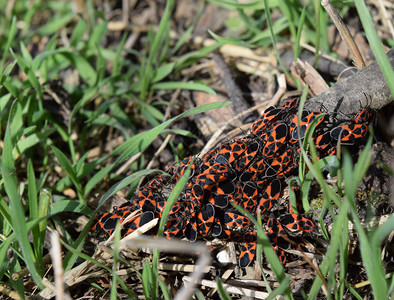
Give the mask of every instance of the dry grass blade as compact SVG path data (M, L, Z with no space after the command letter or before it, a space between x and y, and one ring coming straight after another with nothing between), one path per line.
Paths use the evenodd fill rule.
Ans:
M22 298L18 295L18 293L2 285L0 285L0 294L2 294L8 297L12 299L19 300ZM25 299L29 299L29 297L25 297Z
M89 278L97 277L102 275L106 272L103 270L91 272L90 271L97 266L93 262L85 261L76 267L72 269L64 275L64 283L68 285L68 286L72 286ZM121 242L126 243L132 239L137 237L148 231L157 225L158 219L156 218L141 227L121 240ZM108 247L104 247L112 242L111 236L105 243L97 248L95 253L92 258L96 260L106 260L111 258L112 256L111 250L108 250ZM55 287L51 285L46 285L46 289L43 290L40 294L40 296L46 299L49 299L57 295L57 291ZM129 216L130 219L135 217L141 212L137 211Z
M180 290L174 299L176 300L189 299L192 295L196 286L200 281L204 273L211 262L210 252L204 243L200 243L196 242L192 244L190 242L186 242L175 240L170 241L165 239L155 239L151 237L140 237L134 239L131 241L121 241L120 245L124 247L128 246L134 248L148 248L157 249L164 252L179 253L198 254L199 257L195 265L195 269L190 278L189 284L185 284Z
M56 300L67 300L71 299L70 295L65 293L64 274L62 259L61 257L62 253L59 237L57 231L53 231L50 235L51 241L51 248L50 253L52 260L54 272L55 282L56 296Z
M227 293L230 293L244 296L249 297L253 297L253 299L267 299L269 295L269 293L259 291L255 290L249 288L239 287L225 283L222 284ZM203 279L201 282L201 285L217 289L217 285L215 281L207 280ZM192 281L192 277L186 276L182 279L186 282L194 282Z
M359 70L366 67L365 62L358 47L357 46L349 30L339 14L332 4L331 4L329 0L322 0L321 3L333 21L339 32L342 38L346 43L353 57L355 63Z

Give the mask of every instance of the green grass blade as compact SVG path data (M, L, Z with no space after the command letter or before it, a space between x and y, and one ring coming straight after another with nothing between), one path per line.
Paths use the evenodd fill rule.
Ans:
M39 143L48 138L49 135L56 132L56 128L49 128L39 132L35 132L27 136L23 139L18 141L14 149L13 154L15 157L20 155L30 148L32 148Z
M150 290L150 275L151 269L149 264L148 261L144 261L143 263L142 278L142 282L143 292L145 296L145 299L151 299Z
M78 213L83 214L90 217L92 214L92 212L90 208L78 201L74 200L61 200L53 203L53 204L50 211L51 215L51 216L57 214L57 213L68 212Z
M84 190L84 197L87 197L89 193L98 183L102 181L104 177L108 175L111 170L114 166L112 164L103 168L94 174L89 180L86 184Z
M124 33L118 47L117 48L115 55L115 57L112 69L112 76L115 76L119 74L122 66L121 63L122 59L122 51L124 50L124 46L126 42L127 38L127 34L125 33Z
M368 9L364 0L355 0L355 5L368 40L371 48L377 61L380 68L388 85L392 95L394 98L394 71L386 54L384 50L382 45L381 40L375 29L374 24Z
M313 1L314 8L315 12L315 22L316 26L315 31L315 53L314 68L317 69L317 65L319 56L320 44L320 36L321 32L320 32L321 18L320 1Z
M209 0L209 2L222 6L226 5L232 8L248 9L253 10L262 10L266 8L266 7L273 8L278 6L279 5L279 1L277 0L273 0L269 2L268 6L265 2L257 1L245 3L239 3L226 0Z
M85 20L84 19L80 19L77 24L74 28L70 39L70 47L76 47L78 44L82 39L87 27L87 24Z
M299 56L300 50L300 44L302 31L304 24L305 21L306 7L303 7L303 8L299 21L297 28L297 32L295 45L294 52L294 61L296 61Z
M39 266L43 268L42 261L46 231L47 223L47 218L49 215L50 208L50 204L52 200L52 196L50 191L46 189L42 189L39 194L38 217L37 219L43 219L38 224L39 236L38 234L37 249L35 249L35 250L37 254Z
M147 60L142 79L142 85L140 93L140 99L145 100L147 95L148 88L151 82L152 69L154 57L157 55L160 50L160 44L164 35L165 37L165 29L167 28L171 14L174 4L174 0L168 0L161 20L159 24L158 29L153 40L151 48L150 48L148 60Z
M3 73L4 66L8 56L7 54L8 54L11 44L13 41L17 32L17 27L16 25L17 19L14 15L8 30L8 36L7 40L4 45L3 51L0 63L0 74L1 72L0 80L1 84L7 76L8 75Z
M371 236L371 247L375 249L377 249L381 245L384 240L394 229L394 216L393 214L389 216L389 218L380 226L379 226Z
M50 35L56 33L62 27L63 27L71 21L74 17L74 12L70 11L70 12L62 16L50 19L50 21L41 27L39 29L37 33L41 35Z
M62 167L66 172L70 178L76 188L81 200L83 202L85 201L83 197L81 181L78 178L76 173L72 165L67 158L63 152L55 146L51 144L51 148L59 162Z
M171 298L171 296L167 286L164 281L160 278L158 278L159 280L159 285L162 292L162 294L165 300L170 300Z
M18 193L18 184L14 162L12 154L13 145L11 137L11 131L10 124L15 106L15 100L10 110L4 141L4 145L1 162L1 169L4 182L4 187L10 203L12 220L11 220L14 231L23 253L23 258L35 282L42 288L41 282L41 278L34 263L35 263L34 255L28 236L28 231L26 227L24 208L23 206L21 197Z
M30 217L31 220L35 220L39 218L38 198L37 195L36 181L32 161L29 159L27 168L28 190L28 201ZM41 273L44 271L43 267L41 247L42 246L40 236L40 230L38 225L32 228L33 245L34 249L35 257Z
M28 81L31 85L37 92L39 95L40 99L42 99L42 89L38 79L36 75L35 75L31 65L29 65L27 61L22 57L21 56L16 54L10 48L11 53L13 57L16 61L19 67L26 73Z
M190 82L159 82L161 83L156 83L152 85L152 88L158 90L174 90L181 89L198 91L202 91L212 95L216 95L216 93L214 90L207 86L202 84Z
M220 279L221 278L216 278L217 287L218 293L219 295L222 300L231 300L231 298L228 294L224 288L222 283Z
M294 79L292 75L288 72L280 56L280 54L276 44L276 39L274 31L269 7L268 0L264 0L264 5L269 9L265 9L265 11L268 23L268 26L270 30L270 33L272 44L273 47L278 61L282 69L285 73L293 82L298 83L298 80Z
M179 72L182 69L187 67L191 65L200 59L205 57L209 54L221 47L223 44L219 42L208 46L206 46L196 51L193 51L185 54L177 58L175 68L175 72Z
M141 133L134 136L115 149L112 153L112 155L117 155L122 153L120 157L116 160L115 165L124 160L145 149L164 129L172 123L182 118L195 114L207 111L212 109L216 109L228 106L231 102L217 102L203 105L189 110L165 122L146 132Z
M372 142L372 137L370 137L368 142L360 157L353 172L353 169L351 155L346 151L344 151L343 165L344 171L343 170L345 187L345 199L352 211L353 221L359 237L362 260L367 274L370 281L374 296L377 299L385 299L388 294L388 289L383 270L384 270L383 264L380 255L380 247L372 247L370 240L365 232L364 228L362 226L357 213L355 202L355 194L360 178L362 179L368 169L363 166L369 165L370 157L370 150Z
M162 172L163 171L152 169L150 170L142 170L134 173L128 176L117 183L110 188L103 196L100 200L100 201L96 210L107 200L113 195L123 188L128 186L134 182L135 181L139 181L143 177L150 174L158 172Z
M159 225L157 236L159 237L162 236L165 226L167 222L167 217L172 207L177 200L179 196L182 192L189 179L189 177L191 173L191 169L192 168L188 167L185 172L182 176L177 182L169 197L163 210Z
M112 282L110 295L110 299L112 300L116 300L117 298L117 285L118 285L117 281L117 277L116 273L118 269L119 251L119 243L121 236L120 223L119 225L119 221L116 225L115 231L114 244L113 254L112 275Z
M347 226L348 221L347 214L348 216L349 205L347 201L341 205L339 213L333 224L331 234L331 239L330 244L323 260L321 263L319 268L323 276L326 276L329 270L333 270L336 262L337 254L339 247L340 239L343 225ZM308 295L308 299L316 299L317 295L318 295L323 282L319 276L316 276L313 283Z
M152 79L152 83L156 83L162 80L169 75L173 71L175 64L175 62L170 62L172 63L165 64L161 66L156 70L155 75Z
M354 169L354 180L356 187L361 182L367 171L370 165L370 160L371 162L372 155L371 151L364 150L366 149L371 149L372 144L373 140L373 135L371 134L363 151L359 157Z
M9 227L6 225L10 225L12 224L11 219L12 219L11 215L11 211L9 207L0 194L0 213L3 219L3 229L5 229L5 227ZM7 237L8 233L7 231L3 231L2 234L6 235ZM4 221L6 222L8 223L4 223Z
M33 219L37 219L38 217L38 202L37 193L36 182L33 165L31 160L28 161L27 170L28 190L28 199L30 218ZM33 230L33 237L37 236L37 234L35 235ZM33 242L34 242L34 238L33 238Z

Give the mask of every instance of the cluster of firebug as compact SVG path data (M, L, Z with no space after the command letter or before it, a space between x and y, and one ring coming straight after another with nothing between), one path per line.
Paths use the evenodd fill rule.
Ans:
M315 227L314 223L304 216L295 213L289 204L288 212L278 217L274 213L281 193L286 185L285 180L297 172L301 141L305 136L308 128L317 117L312 138L316 147L318 158L336 154L337 143L352 144L366 136L369 123L373 117L369 110L364 109L349 122L332 123L332 118L318 111L303 111L298 114L298 97L286 102L280 107L268 107L252 127L250 134L237 140L221 145L199 158L187 157L179 163L169 167L166 174L158 175L136 191L136 195L132 200L97 217L92 230L102 229L108 237L114 232L117 221L123 223L122 235L126 235L155 218L161 218L163 209L166 204L165 189L170 190L190 166L192 170L191 174L182 194L170 210L163 234L167 238L185 238L192 242L198 239L210 239L217 238L221 240L236 243L239 247L239 266L246 267L255 259L257 236L251 220L234 209L231 203L236 203L255 216L259 214L265 222L266 232L281 263L285 264L289 257L284 250L291 246L288 241L293 234L312 233ZM124 223L125 218L138 209L143 212ZM302 205L298 204L298 212L302 212ZM291 188L297 193L297 186Z

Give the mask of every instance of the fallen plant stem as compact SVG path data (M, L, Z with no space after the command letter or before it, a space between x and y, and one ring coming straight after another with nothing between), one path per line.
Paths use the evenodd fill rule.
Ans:
M341 17L335 8L330 2L329 0L322 0L321 5L323 6L334 23L339 32L341 37L346 43L352 55L354 62L358 69L362 69L366 67L364 60L360 51L356 44L354 39L346 25L343 21Z

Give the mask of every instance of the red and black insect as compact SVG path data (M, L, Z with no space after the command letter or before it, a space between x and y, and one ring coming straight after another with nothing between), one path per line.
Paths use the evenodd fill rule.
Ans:
M262 159L257 159L256 161L245 170L242 173L239 177L240 182L247 182L261 178L265 176L265 174L267 167L267 163Z
M214 159L216 162L224 164L231 166L233 162L234 162L241 158L246 151L248 150L248 146L246 142L242 140L237 140L232 143L223 145L221 146L219 151L216 155Z
M236 160L234 165L234 169L239 172L243 172L252 162L256 160L257 156L259 155L260 145L259 141L258 141L254 139L249 139L249 138L244 140L247 144L247 149L243 155L243 156Z
M359 124L367 124L373 121L375 117L374 115L369 109L365 108L362 111L354 117L354 123Z
M281 184L280 180L276 179L274 179L266 188L260 200L260 202L257 208L263 213L267 211L270 211L271 209L275 204L279 198L281 191Z
M239 266L243 268L248 266L254 259L256 255L256 250L257 244L255 243L247 243L245 244L241 244L240 247Z
M283 123L279 123L272 125L268 133L265 138L265 143L264 147L262 151L262 155L264 159L268 159L274 156L284 144L285 143L288 132L287 125Z
M285 102L284 103L281 108L284 111L288 113L295 111L298 105L299 99L300 98L296 97L294 98L289 100Z
M292 233L306 232L309 233L313 232L313 231L315 227L314 223L310 220L306 218L301 216L298 214L293 213L291 214L287 214L280 218L280 224L284 226Z
M153 213L148 211L143 213L142 214L133 220L129 222L123 223L122 237L123 236L125 236L133 232L139 228L146 224L155 218L155 217Z
M266 170L265 175L267 177L274 177L272 176L280 177L288 174L294 170L297 166L296 164L295 166L293 159L293 155L294 151L291 149L287 149L284 153L274 158Z
M352 123L354 124L347 124L339 126L331 130L330 133L331 137L336 140L339 140L341 144L354 144L356 140L363 138L367 135L368 131L368 129L367 125L363 124L356 124Z
M325 133L318 136L314 139L315 143L315 146L318 151L323 151L332 145L332 139L329 131Z
M211 203L216 206L222 208L224 208L228 206L229 201L232 201L233 197L232 196L235 191L235 187L234 183L230 180L224 180L226 181L217 182L219 183L210 186L209 190L212 196L210 200Z
M215 210L213 205L209 203L204 206L200 210L197 215L197 226L199 234L203 237L207 237L211 230L214 224L215 218Z
M321 114L321 112L317 111L307 112L309 111L305 110L302 113L302 117L300 121L297 114L295 114L291 122L290 129L290 137L291 137L289 141L290 143L294 143L301 139L303 139L309 126L315 118ZM324 119L323 115L318 121L316 125L317 126L321 123L322 123Z
M236 186L237 188L236 192L235 193L234 201L239 205L240 205L245 209L251 212L254 212L258 203L259 197L258 189L256 183L252 182L254 181L250 181L248 182L240 183Z
M237 212L226 212L228 211L224 212L224 216L223 221L225 226L229 227L249 228L252 224L249 218L248 218Z
M192 172L190 176L193 176L196 166L196 162L200 163L199 159L195 159L197 160L193 163L190 163L193 161L193 157L191 156L185 158L177 164L169 167L167 171L171 176L172 174L172 180L178 180L181 178L188 167L190 165Z
M270 239L272 243L272 246L278 257L280 262L284 265L287 261L287 257L283 249L285 249L289 248L288 236L278 219L271 215L267 223L267 234Z
M263 138L266 133L266 131L280 115L280 113L283 111L279 108L275 108L274 106L269 106L263 113L257 121L253 124L252 129L252 133L258 137Z

